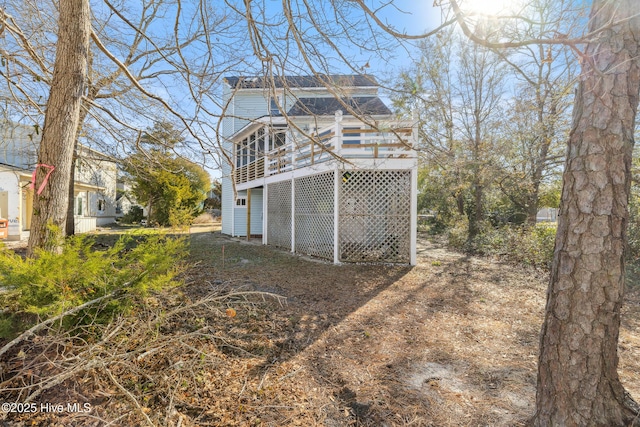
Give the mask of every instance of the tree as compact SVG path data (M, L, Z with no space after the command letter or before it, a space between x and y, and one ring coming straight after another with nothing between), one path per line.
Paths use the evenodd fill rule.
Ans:
M64 228L69 191L69 176L71 169L74 143L78 126L80 108L86 84L90 28L90 12L88 0L60 0L60 7L58 39L56 46L56 56L50 94L45 114L45 121L36 170L33 216L28 246L28 254L32 256L36 248L48 246L57 251L60 247L50 226Z
M394 102L401 112L412 114L417 110L420 121L419 129L421 145L416 148L420 151L423 164L431 180L421 180L422 184L429 185L431 194L442 193L431 185L437 182L444 186L456 205L458 213L467 216L469 242L475 238L485 217L485 200L487 192L498 174L497 153L501 152L502 140L498 131L503 113L501 106L502 95L505 90L504 67L493 52L480 46L469 45L460 35L444 31L432 39L421 41L420 46L421 59L414 69L403 73L400 84L401 90L394 95ZM441 202L441 197L435 199Z
M626 232L634 129L640 89L640 4L632 0L613 2L597 0L593 2L589 26L592 38L586 43L574 109L573 123L564 175L560 215L539 359L537 406L534 422L535 426L568 425L626 426L638 415L638 406L629 397L619 380L617 347L624 287Z
M217 179L212 181L210 193L212 193L213 197L208 197L205 201L205 208L212 209L221 209L222 191L222 184L220 180Z
M172 153L170 149L180 144L183 140L178 130L168 123L162 123L155 126L140 139L151 147L146 150L142 149L127 159L125 168L132 185L132 192L138 202L148 207L148 221L158 223L162 225L181 226L189 224L205 200L210 184L209 174L198 165L182 157Z

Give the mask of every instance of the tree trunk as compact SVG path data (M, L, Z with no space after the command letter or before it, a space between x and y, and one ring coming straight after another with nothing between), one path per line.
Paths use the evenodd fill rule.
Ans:
M46 183L47 170L44 166L37 167L33 208L33 217L28 247L28 255L33 256L36 248L44 248L50 250L59 250L60 242L48 225L58 226L60 235L64 230L67 213L69 190L69 178L82 98L86 83L90 28L90 9L88 0L59 0L59 26L53 77L45 118L38 160L39 165L55 166Z
M67 215L65 227L65 236L71 236L75 234L75 171L77 159L77 140L75 141L69 177L69 193L67 207Z
M621 385L617 371L618 362L617 347L624 286L624 260L634 127L640 87L640 3L635 0L594 0L588 32L606 29L595 34L586 46L579 86L575 99L573 122L563 180L562 200L544 324L542 328L537 390L536 414L532 420L533 426L629 426L638 408Z

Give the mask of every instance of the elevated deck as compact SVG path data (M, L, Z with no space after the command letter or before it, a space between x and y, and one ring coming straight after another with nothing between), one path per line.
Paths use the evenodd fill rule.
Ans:
M267 183L334 169L338 166L349 169L353 168L372 169L409 169L415 166L417 155L414 149L416 133L410 123L396 121L384 127L373 128L369 126L356 128L355 125L344 124L338 119L332 124L306 135L302 132L290 132L287 136L285 144L262 153L258 150L256 158L244 165L234 169L233 177L238 190L256 187ZM266 142L269 138L266 129L263 134ZM268 142L261 146L269 147Z

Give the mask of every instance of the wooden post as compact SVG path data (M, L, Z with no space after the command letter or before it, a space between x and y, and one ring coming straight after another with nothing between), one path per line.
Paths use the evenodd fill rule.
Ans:
M247 205L247 220L246 235L247 233L246 240L248 241L250 240L251 230L251 188L247 189L247 197L246 201Z

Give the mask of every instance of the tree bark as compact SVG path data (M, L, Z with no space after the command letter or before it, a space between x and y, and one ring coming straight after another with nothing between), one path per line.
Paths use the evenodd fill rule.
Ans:
M617 373L618 360L617 347L624 287L624 262L633 139L640 84L640 3L635 0L594 0L589 25L589 33L597 32L585 46L579 85L575 99L573 122L563 180L562 200L544 323L541 335L541 350L539 358L536 411L532 426L629 426L636 414L637 407L623 388Z
M45 114L45 121L38 159L38 164L56 167L45 182L47 169L41 166L37 168L34 199L33 217L28 247L28 255L33 256L36 248L43 248L49 250L59 250L60 242L49 225L57 226L60 236L64 231L68 208L69 184L74 144L78 127L81 103L86 84L90 29L90 9L88 0L59 0L59 26L52 84Z
M75 171L77 159L77 137L74 146L70 170L67 209L67 216L65 226L65 236L73 236L75 233L75 188L74 190L75 182Z

